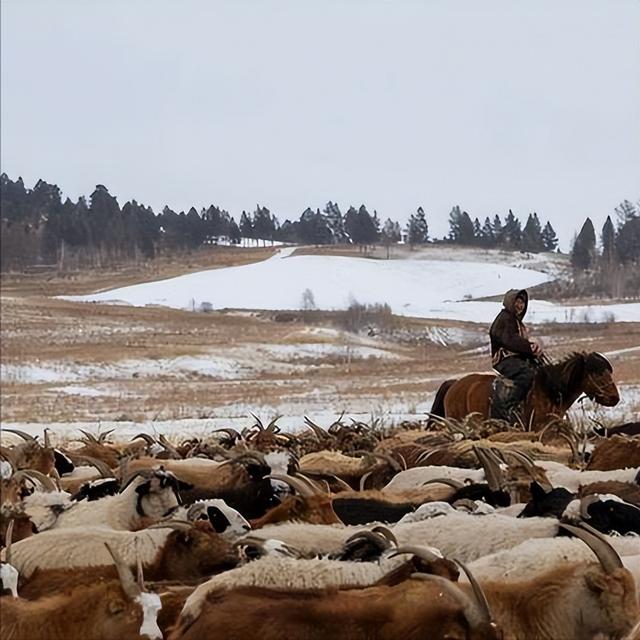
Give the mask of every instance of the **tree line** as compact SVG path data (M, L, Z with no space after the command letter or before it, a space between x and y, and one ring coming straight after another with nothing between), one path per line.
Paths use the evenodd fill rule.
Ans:
M628 200L623 200L614 210L616 222L609 215L601 229L599 243L592 220L588 217L573 242L571 253L571 262L573 269L573 280L572 284L576 294L605 294L613 297L640 296L640 203L634 204Z
M371 213L364 204L358 207L350 206L344 214L337 203L329 201L322 210L306 208L297 220L280 221L267 207L258 205L253 212L242 211L238 222L225 210L213 204L199 211L193 206L186 212L176 212L166 206L158 214L150 207L131 199L122 206L104 185L97 185L88 200L82 196L75 202L68 198L64 199L57 185L38 180L32 189L26 188L21 178L13 181L4 172L0 177L0 208L2 216L1 266L3 270L38 264L57 264L62 267L75 266L101 266L126 261L151 259L159 252L190 251L204 245L224 242L239 243L242 237L258 240L321 245L332 244L356 244L364 247L379 244L389 247L401 241L413 246L436 242L535 252L555 250L559 241L549 221L543 227L536 213L529 214L524 227L510 209L503 221L498 215L481 223L455 205L449 216L449 233L444 239L430 237L426 212L419 206L404 226L389 218L381 223L376 210Z

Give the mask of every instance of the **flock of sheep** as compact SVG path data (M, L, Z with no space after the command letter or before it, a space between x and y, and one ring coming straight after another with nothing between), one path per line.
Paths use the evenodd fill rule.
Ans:
M243 430L219 429L205 437L177 443L143 434L127 443L110 442L114 434L83 431L80 440L56 448L47 430L42 440L4 428L0 448L0 522L1 554L0 640L259 639L414 640L640 640L640 423L631 423L579 439L568 423L556 421L535 434L496 422L470 419L382 429L340 420L325 429L306 419L306 429L295 435L280 432L275 420Z

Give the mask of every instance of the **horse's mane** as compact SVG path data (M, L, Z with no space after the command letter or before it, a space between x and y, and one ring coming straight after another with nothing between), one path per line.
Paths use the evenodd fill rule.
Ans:
M556 362L548 363L541 366L538 371L538 382L549 397L556 401L573 393L586 373L600 374L606 371L612 371L612 367L608 360L600 353L594 352L583 352L573 352Z

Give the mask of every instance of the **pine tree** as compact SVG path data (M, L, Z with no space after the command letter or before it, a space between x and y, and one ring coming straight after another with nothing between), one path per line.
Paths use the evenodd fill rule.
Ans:
M408 241L411 246L418 244L424 244L428 242L428 225L423 207L419 206L415 214L411 215L407 228L407 233Z
M636 209L635 205L628 200L623 200L615 209L617 216L617 226L618 230L627 222L632 219L640 215L640 211Z
M495 238L492 224L489 218L490 217L486 217L483 225L481 231L481 245L487 247L491 247L495 245Z
M386 248L387 259L389 260L390 246L400 241L400 231L398 223L394 223L391 219L387 219L384 224L381 233L381 239L382 243Z
M595 232L591 219L587 218L574 242L571 255L571 262L573 267L578 270L588 270L594 267L596 256L596 239Z
M537 214L535 212L529 215L522 233L522 239L521 246L523 250L535 253L540 252L544 250L544 246L541 227Z
M494 244L499 246L503 245L504 241L504 228L499 215L496 214L493 221L492 228L493 234Z
M473 222L473 226L474 244L478 245L482 245L482 228L480 224L479 219L476 217Z
M544 229L542 231L542 242L545 251L555 251L558 246L558 236L557 236L554 228L552 227L550 222L544 225Z
M253 238L253 227L251 219L249 215L243 210L240 218L239 229L242 237L247 238Z
M640 263L640 217L635 217L630 217L620 228L616 237L616 252L619 260L622 264L631 263ZM636 275L636 282L639 280Z
M461 234L461 229L460 231L461 224L462 212L459 205L455 205L452 209L449 215L449 233L448 238L453 242L459 242Z
M613 265L616 261L616 239L614 226L610 216L608 216L603 226L601 235L602 251L602 260L605 265Z
M522 233L521 224L510 209L509 213L505 220L503 231L503 244L509 248L514 249L520 248L522 240Z
M333 243L339 244L348 243L350 239L344 225L344 219L337 203L329 201L323 210L323 213L328 227L331 231L333 238Z

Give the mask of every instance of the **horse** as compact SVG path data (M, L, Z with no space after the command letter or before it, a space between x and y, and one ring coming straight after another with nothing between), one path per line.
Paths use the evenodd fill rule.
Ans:
M598 404L610 407L617 405L620 399L619 392L613 379L613 367L605 356L597 352L574 352L559 362L543 364L537 368L532 387L525 401L522 422L535 430L539 430L552 418L561 418L583 393ZM491 414L491 401L493 384L498 376L488 373L472 373L458 379L450 379L444 382L438 390L430 415L447 418L462 419L472 413L478 413L487 420Z

